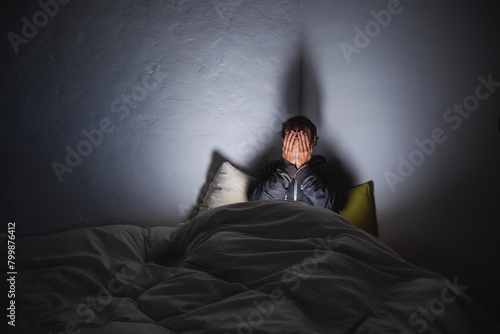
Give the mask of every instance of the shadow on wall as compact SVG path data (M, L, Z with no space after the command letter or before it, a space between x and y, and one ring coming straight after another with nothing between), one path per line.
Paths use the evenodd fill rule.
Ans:
M318 127L318 144L317 148L328 161L337 163L341 165L343 170L345 187L352 187L354 178L351 168L343 163L337 149L333 144L322 139L322 135L328 130L328 125L324 123L325 117L322 116L327 112L320 103L323 101L323 91L320 86L319 80L317 75L318 71L313 62L306 51L307 48L301 43L294 65L292 64L289 74L285 83L287 87L286 94L286 100L287 106L291 103L297 107L293 111L293 115L300 115L308 118Z
M286 107L288 115L300 115L309 118L319 129L323 122L321 103L322 98L316 70L307 56L302 43L298 49L297 55L291 65L284 81L284 103ZM249 166L238 166L218 152L213 152L211 163L207 172L205 185L200 189L196 204L187 216L188 220L198 214L198 208L204 199L205 195L219 168L224 161L228 161L233 165L242 171L252 176L257 177L264 164L269 161L281 158L282 143L280 139L279 133L276 133L276 139L255 158ZM321 147L321 153L329 162L342 166L344 188L348 188L354 186L353 181L353 176L350 168L342 163L337 153L338 152L332 144L321 140L321 133L318 133L318 147Z

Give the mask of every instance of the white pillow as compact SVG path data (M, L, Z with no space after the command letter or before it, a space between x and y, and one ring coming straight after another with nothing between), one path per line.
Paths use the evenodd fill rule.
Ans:
M231 165L228 161L223 162L209 187L209 188L201 204L200 203L199 213L224 205L241 202L249 201L247 193L249 188L255 179Z

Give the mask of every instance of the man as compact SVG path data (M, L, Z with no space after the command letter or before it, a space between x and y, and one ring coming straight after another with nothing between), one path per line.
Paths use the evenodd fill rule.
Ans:
M316 126L307 118L300 115L287 119L282 125L281 136L283 142L282 153L282 158L266 164L256 182L249 192L249 200L261 200L280 199L300 201L310 205L322 207L338 212L340 207L343 189L341 173L339 164L328 164L323 156L317 155L312 156L313 148L317 143Z

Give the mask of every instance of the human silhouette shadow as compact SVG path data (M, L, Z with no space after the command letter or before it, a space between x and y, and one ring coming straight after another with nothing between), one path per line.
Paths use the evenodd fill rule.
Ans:
M284 90L282 99L283 103L286 107L286 115L291 116L301 115L308 118L316 125L319 130L327 131L328 127L322 126L324 110L321 105L322 97L322 91L320 87L316 69L305 51L303 44L299 44L296 55L290 64L288 72L283 81ZM196 215L205 195L219 168L224 161L228 161L234 166L244 172L254 177L258 177L260 170L267 162L281 158L282 152L282 142L278 131L276 134L276 140L272 141L266 148L256 154L255 158L246 166L240 166L236 165L226 157L215 151L212 156L212 161L207 172L205 184L200 191L198 198L197 203L190 212L189 217ZM342 191L354 186L352 169L338 158L338 150L332 143L321 140L321 133L318 131L319 139L317 148L313 154L321 154L326 158L329 164L337 165L341 171L341 178L343 187Z

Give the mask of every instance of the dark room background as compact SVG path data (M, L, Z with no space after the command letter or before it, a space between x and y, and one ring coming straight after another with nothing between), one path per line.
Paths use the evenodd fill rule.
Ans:
M280 1L248 0L102 0L45 0L37 1L4 1L2 13L1 222L16 221L19 234L45 233L82 226L122 223L141 225L175 225L186 220L196 207L204 188L224 159L254 176L263 161L281 156L279 132L281 122L291 115L301 114L311 118L318 126L319 142L314 152L339 159L352 185L374 181L379 237L404 258L468 286L467 291L491 313L499 314L500 289L498 285L500 153L500 54L498 50L499 16L495 2L386 0L364 1L296 0Z

